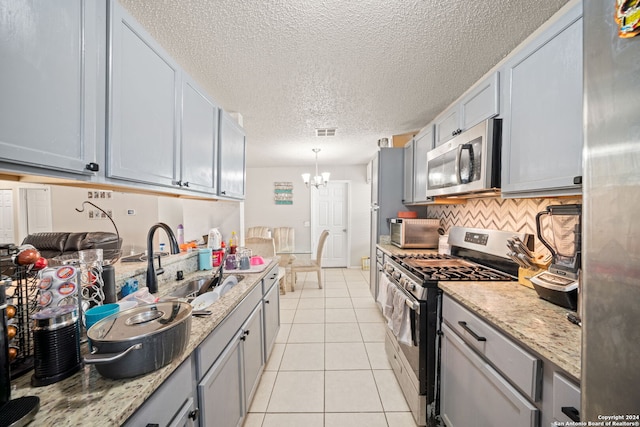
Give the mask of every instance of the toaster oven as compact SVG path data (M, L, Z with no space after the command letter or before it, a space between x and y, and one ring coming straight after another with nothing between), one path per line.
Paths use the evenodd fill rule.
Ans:
M404 249L409 248L438 248L439 238L438 230L440 227L440 220L436 219L417 219L395 218L390 220L390 226L391 234L390 239L392 244Z

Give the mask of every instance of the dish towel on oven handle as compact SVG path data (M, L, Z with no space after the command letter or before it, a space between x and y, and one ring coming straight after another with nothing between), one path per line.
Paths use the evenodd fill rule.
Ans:
M388 321L391 317L391 314L393 310L393 294L394 286L389 286L390 282L387 276L383 272L380 275L378 295L376 300L380 304L383 314Z
M400 343L409 346L415 346L415 338L412 334L412 319L415 319L413 311L407 304L409 298L401 291L392 286L389 287L394 289L393 302L393 311L391 315L391 318L388 323L388 326Z

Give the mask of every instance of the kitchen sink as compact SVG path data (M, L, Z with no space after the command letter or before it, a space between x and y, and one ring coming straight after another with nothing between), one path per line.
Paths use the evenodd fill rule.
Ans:
M195 298L199 293L208 292L218 288L214 282L215 276L206 276L199 278L190 280L181 285L169 294L168 297L180 298L189 300ZM223 277L223 284L231 276L235 276L238 282L243 280L245 276L232 274L225 274ZM223 291L225 292L220 292L220 297L233 286L226 285Z

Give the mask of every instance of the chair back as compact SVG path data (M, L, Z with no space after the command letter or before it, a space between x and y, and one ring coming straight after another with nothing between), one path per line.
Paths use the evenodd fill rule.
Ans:
M273 236L275 240L276 250L278 252L295 251L295 232L294 228L290 227L277 227L273 229Z
M269 231L269 227L261 226L257 226L255 227L249 227L247 230L247 238L253 237L270 238Z
M253 237L249 237L245 239L245 247L252 250L252 255L256 255L261 256L265 258L272 258L276 255L274 239L272 238Z
M329 230L323 230L319 238L316 257L316 260L319 266L322 266L322 256L324 249L325 244L329 234Z

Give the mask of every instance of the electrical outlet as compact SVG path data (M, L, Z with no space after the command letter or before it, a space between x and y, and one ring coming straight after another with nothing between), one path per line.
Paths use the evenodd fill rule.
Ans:
M134 209L127 209L127 214L128 216L132 216L136 214Z

